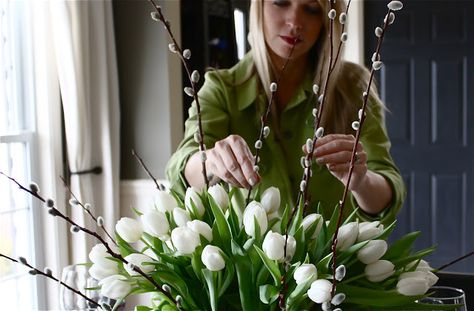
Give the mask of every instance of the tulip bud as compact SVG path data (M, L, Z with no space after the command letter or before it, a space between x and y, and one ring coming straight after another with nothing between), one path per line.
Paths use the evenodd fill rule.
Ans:
M119 234L122 239L129 243L134 243L140 240L141 236L142 236L143 230L142 224L138 221L134 219L126 217L122 217L116 224L115 228L117 233Z
M305 282L309 280L316 279L317 277L317 270L315 265L311 264L303 264L297 268L294 273L293 277L295 280L297 285L298 285Z
M194 220L187 223L187 227L189 228L198 234L202 236L209 242L211 242L213 238L212 231L211 227L205 222L198 220Z
M260 229L260 233L263 235L266 231L268 227L268 221L267 216L265 210L261 204L255 201L251 201L245 209L243 217L243 222L246 233L250 236L255 237L256 231L255 224L255 220Z
M270 214L278 210L280 206L280 192L278 188L274 187L269 187L262 194L260 202L264 209L267 214Z
M89 274L95 279L100 281L110 276L115 275L119 272L119 270L117 265L114 261L107 259L103 259L107 261L103 263L94 263L89 269Z
M207 245L203 250L202 254L201 255L201 259L203 263L206 267L208 269L211 271L219 271L225 268L225 261L221 254L221 252L220 248L211 245Z
M262 247L263 250L269 259L274 260L280 260L283 258L284 254L284 248L285 238L280 234L276 232L270 231L266 234L266 235L263 242Z
M373 222L363 222L359 224L359 232L357 240L357 242L360 242L372 239L382 233L384 228L383 224L380 224L380 221L375 221Z
M358 233L358 223L356 222L352 222L342 226L339 228L338 237L337 236L338 241L337 248L344 251L354 244L357 239Z
M171 236L171 240L174 246L178 252L184 255L192 254L200 243L199 234L187 227L178 227L172 230Z
M329 302L331 300L331 296L332 284L331 282L325 279L318 279L312 283L310 288L307 293L309 298L314 302L317 303L321 304L325 302Z
M224 213L227 210L229 202L229 196L226 190L224 189L222 185L218 184L216 184L216 185L209 187L208 192L217 204L221 209Z
M379 260L375 262L367 265L365 269L365 273L368 280L372 282L380 282L384 280L390 276L395 272L393 263L389 261L385 260Z
M370 240L363 248L359 250L357 254L357 258L363 263L366 264L370 264L375 262L381 258L384 255L388 248L387 242L383 240Z
M157 211L153 210L147 212L141 216L141 221L144 227L144 231L155 237L162 239L165 239L169 232L169 224L167 219L164 213Z
M310 226L314 223L317 222L316 228L314 232L311 237L311 239L315 239L318 235L322 227L323 221L323 219L321 215L316 213L312 213L304 217L302 221L302 225L304 230L307 231Z
M178 227L186 226L187 222L191 220L190 217L189 212L186 210L179 207L175 207L173 210L173 217L174 221Z
M171 212L177 205L177 203L175 199L172 195L165 191L158 191L154 199L155 203L156 206L159 211L163 213L167 212Z
M429 287L434 286L432 285L436 284L439 279L440 278L433 273L429 271L413 271L411 272L407 272L403 273L399 276L399 280L401 280L407 278L422 278L426 280Z
M189 187L186 191L185 200L185 206L188 211L192 214L193 214L193 208L192 210L191 200L194 204L196 209L197 214L196 216L200 217L204 215L205 211L204 205L203 205L202 201L197 192L197 189L193 187Z
M101 285L101 289L100 294L106 297L117 300L122 298L126 296L131 290L131 285L127 281L127 277L120 275L112 275L100 281L98 285Z
M397 284L397 291L401 294L405 296L415 296L422 295L426 293L430 287L426 279L425 278L411 277L412 278L408 278L400 279Z
M127 261L132 264L132 266L138 267L143 272L147 274L151 272L155 270L153 265L145 264L146 263L154 262L155 261L151 258L143 254L139 253L132 253L123 258ZM133 268L128 265L124 265L124 267L126 271L127 271L129 275L134 276L138 275L140 274L133 269Z

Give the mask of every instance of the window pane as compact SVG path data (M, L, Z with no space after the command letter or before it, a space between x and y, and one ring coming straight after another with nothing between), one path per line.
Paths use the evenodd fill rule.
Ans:
M2 310L35 310L36 308L32 297L34 297L33 292L33 285L31 281L31 275L27 274L15 279L10 279L4 282L0 282L0 292L2 297L6 298L2 300ZM4 262L0 258L0 266L3 266Z

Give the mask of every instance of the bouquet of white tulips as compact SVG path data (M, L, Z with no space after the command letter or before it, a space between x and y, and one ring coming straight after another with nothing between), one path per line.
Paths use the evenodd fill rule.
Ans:
M129 264L125 264L109 254L102 244L95 246L89 254L92 264L90 274L101 282L101 294L120 301L130 295L147 292L156 292L152 305L139 307L135 310L274 310L283 306L287 310L353 310L357 309L410 310L434 309L432 305L427 306L417 302L438 279L422 257L432 252L433 248L412 252L411 247L419 233L410 233L389 246L386 239L393 229L394 223L386 228L379 222L359 222L353 215L339 228L337 268L332 270L332 238L336 229L337 213L328 221L315 212L304 217L298 212L288 228L290 208L286 208L280 216L280 191L273 187L267 189L247 205L240 190L232 189L228 192L222 185L215 185L201 192L189 187L184 199L173 192L159 191L154 207L143 213L137 212L140 220L121 218L116 225L116 237L120 253ZM137 267L156 282L161 291L135 271ZM332 294L332 281L338 280L336 291ZM287 228L288 239L284 239Z

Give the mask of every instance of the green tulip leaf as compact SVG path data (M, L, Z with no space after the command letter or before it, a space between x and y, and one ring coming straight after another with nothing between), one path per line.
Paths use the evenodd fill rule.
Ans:
M259 291L260 301L264 303L265 304L270 304L276 301L279 295L279 291L278 287L275 286L270 284L265 284L267 285L262 285L259 287Z
M262 261L272 276L273 277L275 286L279 286L281 279L281 274L277 263L274 261L268 258L267 256L258 246L254 245L254 249L256 250Z

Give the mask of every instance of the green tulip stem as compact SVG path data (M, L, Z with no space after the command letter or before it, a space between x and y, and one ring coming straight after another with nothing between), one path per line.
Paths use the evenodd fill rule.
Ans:
M358 275L348 279L343 282L348 284L352 282L365 277L365 273L362 273Z

